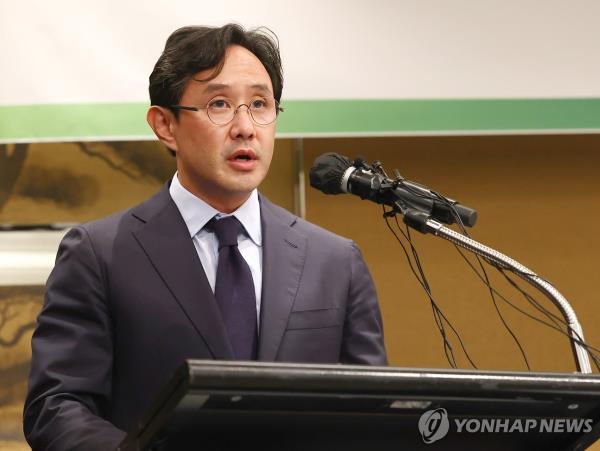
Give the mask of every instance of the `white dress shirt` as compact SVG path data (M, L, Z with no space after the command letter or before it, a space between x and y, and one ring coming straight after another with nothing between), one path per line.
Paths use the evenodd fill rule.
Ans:
M244 227L246 234L242 233L238 236L238 247L241 254L249 266L254 284L256 301L257 321L260 317L260 311L262 280L262 236L260 214L260 207L257 190L253 190L247 201L231 214L223 214L184 188L179 181L176 173L172 180L169 191L186 224L209 283L214 294L218 261L218 240L215 233L204 229L205 225L214 217L235 216Z

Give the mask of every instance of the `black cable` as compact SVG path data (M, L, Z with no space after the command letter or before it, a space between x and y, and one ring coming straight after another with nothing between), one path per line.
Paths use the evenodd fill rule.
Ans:
M398 230L402 233L404 237L410 245L414 260L420 275L423 282L423 287L430 298L432 309L436 323L444 340L444 351L448 359L450 360L450 355L452 360L451 364L454 368L458 367L455 359L453 349L446 333L442 317L444 317L443 313L435 301L433 301L430 286L423 270L415 248L411 241L404 233L400 227L397 220L397 216L394 216Z
M506 298L502 297L503 300L518 311L539 322L558 331L567 337L571 342L575 342L584 348L592 359L599 372L600 370L600 357L593 353L592 349L600 352L600 350L589 345L566 323L564 319L557 316L545 308L534 298L519 287L518 284L508 277L504 271L508 270L518 275L531 277L534 276L550 285L552 285L549 281L536 274L507 267L503 267L484 257L483 258L486 262L503 274L503 275L533 306L551 320L555 325L555 327L523 311L507 300ZM435 196L446 205L448 206L456 222L464 235L470 237L460 217L456 211L453 203L440 194L432 191ZM578 339L573 338L568 332L561 329L560 325L556 324L557 321L563 324L570 332L578 337ZM463 257L481 279L486 283L476 270L463 254ZM485 271L478 255L474 254L480 265L485 274ZM458 250L456 243L454 247ZM484 278L489 281L488 277ZM494 290L498 295L498 292Z
M600 359L600 357L595 355L591 350L600 352L600 349L594 347L584 342L576 331L573 330L569 325L565 324L569 331L578 336L578 338L571 337L568 332L552 324L546 322L524 311L509 301L500 293L494 288L490 287L497 296L513 308L528 317L544 325L561 333L574 342L584 347L593 360L599 371L600 371L600 365L597 359ZM480 279L485 283L485 282L481 276L464 256L461 251L461 254L472 268ZM487 262L493 267L493 263Z
M505 319L498 304L494 291L492 288L491 283L483 265L479 257L477 260L483 272L483 276L480 275L477 270L468 260L459 247L455 243L454 247L461 255L469 265L477 274L482 280L488 289L495 309L503 325L510 335L517 346L522 356L528 371L532 371L525 352L522 345L514 332Z
M477 368L469 354L460 335L439 307L433 297L429 284L422 268L418 254L410 238L403 232L398 223L397 216L394 216L398 229L411 246L411 250L413 254L413 258L421 276L417 275L416 271L405 247L397 234L391 226L387 218L389 214L383 207L387 227L392 233L402 248L409 263L411 270L425 291L430 301L436 323L444 342L444 349L448 362L453 368L457 367L452 346L445 330L444 322L448 325L457 337L465 355L473 367Z
M538 318L533 316L519 308L513 304L495 290L493 291L509 305L521 313L559 332L567 337L570 341L578 344L584 348L592 359L599 372L600 372L600 356L596 355L593 351L600 352L600 349L594 347L586 343L582 338L564 319L557 316L545 308L534 298L523 290L516 282L509 278L505 272L507 269L512 272L517 274L532 275L538 277L536 274L532 274L521 271L512 271L512 268L506 268L498 265L493 261L483 258L489 265L500 271L513 287L522 293L532 306L545 315L555 324L553 325L549 324ZM456 245L455 247L480 278L483 280L481 276L466 258ZM567 329L566 331L561 328L561 324ZM574 338L570 333L578 337Z
M443 340L444 346L444 352L449 363L451 367L456 368L456 363L454 358L452 346L450 344L445 331L443 323L441 319L439 310L434 302L432 302L431 295L427 288L425 283L419 279L419 277L416 273L407 252L402 243L392 229L392 232L402 247L404 251L412 271L414 275L424 289L426 293L430 299L430 305L431 305L436 325L441 334ZM388 228L390 227L388 223Z
M527 293L513 280L506 274L505 269L497 268L512 286L524 295L525 299L527 300L535 307L547 316L557 326L556 330L560 330L569 340L573 340L578 344L584 348L593 361L599 371L600 371L600 365L598 361L599 357L592 350L600 352L600 349L594 347L585 343L581 335L570 326L570 324L562 318L556 316L541 305L534 297ZM571 334L575 335L578 339L574 339ZM567 329L566 331L561 328L561 325ZM554 318L558 319L559 321L554 321ZM562 324L557 324L559 322Z
M505 269L509 269L511 272L525 276L534 276L551 285L548 281L537 275L528 272L516 270L512 268L504 268L487 258L483 257L485 261L500 272L512 286L520 292L530 304L552 321L555 325L554 329L558 330L572 340L573 337L561 329L557 321L568 327L574 333L564 320L546 309L536 300L522 289L511 279L505 274ZM449 208L456 222L465 236L470 236L455 208L453 203L440 194L432 191L432 194ZM489 284L489 279L478 255L474 254L485 276L485 281L455 244L455 247L483 282L487 285L491 292L495 292ZM518 311L533 319L537 320L550 327L550 325L527 313L520 309L503 297L503 300ZM580 340L583 347L587 350L589 355L593 356L587 344ZM594 362L600 371L600 366L596 360L596 356L592 357ZM518 347L522 350L521 344L517 342Z
M539 310L555 323L555 325L557 320L566 326L566 321L562 318L545 309L541 304L527 293L522 290L519 286L506 276L504 269L509 269L513 272L525 276L534 276L551 285L551 283L538 275L523 271L514 270L513 268L505 268L501 267L486 257L482 257L488 264L502 273L505 278L519 291ZM432 192L437 198L448 206L461 230L465 236L470 237L470 236L461 219L451 202L439 193ZM480 265L485 275L485 271L478 255L474 254ZM455 244L455 248L460 252L459 248ZM487 275L485 280L489 280ZM467 259L463 254L463 258ZM476 272L475 268L472 269Z
M566 326L566 322L559 317L556 316L546 309L536 300L518 286L512 279L508 279L511 284L513 284L514 288L521 292L526 298L535 308L548 317L548 319L552 320L555 325L560 328L561 324L557 324L560 322L563 326ZM472 264L458 246L454 244L455 248L466 262L480 279L491 289L493 289L486 281L483 277ZM483 257L484 261L507 277L502 268L497 267L493 262ZM524 315L530 315L513 304L502 296L501 299ZM498 292L494 289L494 294L500 296Z
M412 238L410 234L410 230L408 226L406 226L406 235L403 233L410 245L412 250L414 259L417 263L419 270L423 277L425 277L424 272L421 266L419 257L417 251L412 242ZM476 366L468 353L460 335L456 330L451 323L447 322L457 337L465 355L473 367L477 370L477 366ZM402 231L402 230L398 221L397 216L394 217L398 230Z
M474 254L485 276L481 276L479 273L463 254L455 243L455 247L471 267L476 274L490 290L512 307L521 313L559 332L568 337L570 341L578 344L584 348L592 359L599 372L600 370L600 356L596 355L593 351L600 352L600 349L594 347L585 343L581 336L566 323L563 318L558 317L544 307L534 298L523 290L513 280L509 278L505 272L507 270L521 276L534 276L552 286L550 282L536 274L507 267L503 267L487 258L483 257L486 262L499 271L500 271L513 287L522 293L526 300L555 324L550 324L522 310L510 302L496 290L491 286L485 270L478 255ZM463 234L468 237L470 236L452 202L439 193L429 190L431 194L447 206L448 206L455 221ZM399 184L416 196L428 199L430 197L415 189L405 184L400 179ZM562 323L566 327L568 331L563 330L557 323L557 321ZM522 348L517 339L517 344L523 353ZM570 332L578 338L575 338L568 333Z
M489 289L492 302L499 317L504 327L510 335L518 348L522 356L528 370L532 371L524 349L518 338L504 317L502 313L495 297L494 292L491 287L487 273L478 255L474 254L480 266L485 279L484 283ZM456 210L453 203L437 192L431 191L432 194L449 208L456 222L464 235L469 236L468 232ZM412 194L417 194L418 190L412 190ZM421 197L426 197L428 196L421 195ZM471 266L474 271L477 270ZM404 186L408 189L411 187Z
M505 269L501 268L496 268L505 278L508 282L511 285L524 296L527 301L529 302L540 311L546 315L557 327L566 326L568 322L564 319L554 314L543 306L533 296L526 292L513 280L507 274Z
M443 322L439 316L444 316L434 300L426 282L422 281L413 266L412 260L410 258L408 252L400 239L389 223L387 213L385 210L385 206L383 206L384 216L387 226L400 245L405 254L411 270L413 274L428 296L433 312L435 322L442 337L444 345L444 352L449 363L452 368L456 368L456 362L454 358L453 350L446 334Z
M444 351L448 358L448 351L452 356L454 364L455 369L457 365L452 348L445 332L445 328L441 316L442 312L438 305L434 302L432 305L432 309L439 329L445 339L444 344ZM414 261L418 269L427 291L431 295L432 295L429 283L426 277L419 259L418 254L409 236L405 235L400 227L396 216L394 216L395 221L398 229L410 245ZM451 326L453 330L455 329Z

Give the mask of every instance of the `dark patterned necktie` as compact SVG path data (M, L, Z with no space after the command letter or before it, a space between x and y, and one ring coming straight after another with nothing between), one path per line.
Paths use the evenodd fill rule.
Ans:
M255 290L250 269L240 252L238 248L238 235L243 232L243 226L233 215L219 220L214 218L207 224L208 228L216 233L219 243L219 253L215 289L215 296L221 312L233 349L235 358L241 360L255 360L257 356L257 319Z

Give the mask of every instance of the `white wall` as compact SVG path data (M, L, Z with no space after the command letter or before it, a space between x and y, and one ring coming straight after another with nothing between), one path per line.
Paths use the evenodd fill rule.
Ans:
M0 54L3 58L0 78L0 105L52 103L147 101L147 77L163 47L167 36L178 27L190 24L219 25L233 20L247 26L267 25L279 35L284 62L285 78L284 97L290 99L315 98L471 98L600 97L600 61L598 57L600 1L594 0L460 0L282 1L114 0L0 0Z

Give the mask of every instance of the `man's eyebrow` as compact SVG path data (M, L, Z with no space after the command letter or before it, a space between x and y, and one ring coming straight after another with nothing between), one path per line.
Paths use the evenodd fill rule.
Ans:
M206 93L210 93L228 88L230 86L229 85L221 83L208 83L204 88L204 92ZM194 79L194 81L202 82L204 81L200 80Z
M256 89L264 91L271 93L271 91L268 86L267 84L255 84L251 86L254 89Z
M223 83L208 83L204 88L204 93L209 94L218 91L226 89L231 87L230 85ZM267 84L262 83L258 83L250 86L250 88L272 93ZM193 78L193 80L201 83L204 81Z

